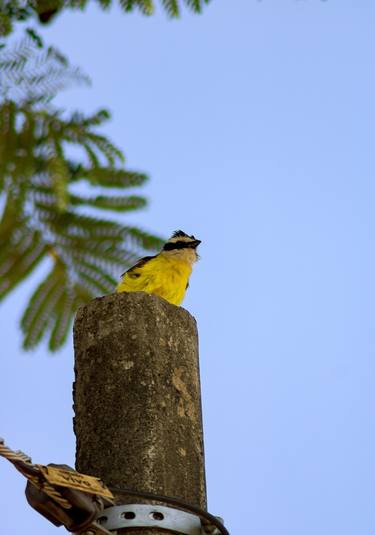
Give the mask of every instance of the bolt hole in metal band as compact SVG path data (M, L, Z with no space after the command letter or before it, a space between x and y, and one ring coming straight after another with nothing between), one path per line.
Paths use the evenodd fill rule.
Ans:
M140 527L151 527L173 531L178 534L185 535L201 535L201 522L198 516L180 510L165 506L142 504L128 504L124 505L114 506L105 509L102 516L96 521L108 530L115 530L123 528Z
M134 519L136 516L134 512L132 511L127 511L120 514L121 518L124 518L130 520Z

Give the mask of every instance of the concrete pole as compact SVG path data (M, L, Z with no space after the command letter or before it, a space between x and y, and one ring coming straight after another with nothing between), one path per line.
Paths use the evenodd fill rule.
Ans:
M127 487L180 498L187 502L206 509L206 498L197 332L195 319L185 310L175 306L156 296L143 293L121 293L96 299L78 310L74 330L75 365L74 404L74 429L77 440L76 469L81 472L100 477L109 486ZM127 535L166 535L166 530L126 530ZM147 503L147 501L128 496L116 496L118 503Z

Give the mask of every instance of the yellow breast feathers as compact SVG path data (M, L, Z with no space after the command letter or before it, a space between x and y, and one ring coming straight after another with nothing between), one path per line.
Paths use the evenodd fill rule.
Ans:
M122 278L117 288L117 292L135 292L142 291L148 293L157 295L176 305L180 305L184 298L193 264L197 259L196 247L199 245L200 241L196 240L194 236L188 236L181 231L177 231L173 235L171 239L165 244L162 251L157 255L144 258L123 274Z

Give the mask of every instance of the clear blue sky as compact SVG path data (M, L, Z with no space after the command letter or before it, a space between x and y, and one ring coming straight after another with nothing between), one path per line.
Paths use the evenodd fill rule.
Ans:
M375 184L375 6L373 0L262 0L214 0L201 17L185 13L180 21L168 21L163 13L149 19L136 15L122 15L114 8L108 15L95 9L60 16L43 34L91 75L94 87L70 90L58 98L59 105L91 111L107 105L114 114L105 131L125 150L130 167L148 171L152 179L143 191L151 200L149 209L126 218L165 236L178 227L201 238L201 261L195 268L185 306L197 319L199 326L209 510L223 517L232 535L373 535L375 531L375 428L374 424L375 278L374 204ZM1 433L11 446L28 451L36 462L74 463L71 386L73 353L71 339L62 352L50 357L43 348L26 355L21 350L17 321L35 283L43 277L43 269L0 306L1 342L0 379ZM27 506L23 496L24 480L11 466L0 461L1 529L10 535L55 533L55 528Z

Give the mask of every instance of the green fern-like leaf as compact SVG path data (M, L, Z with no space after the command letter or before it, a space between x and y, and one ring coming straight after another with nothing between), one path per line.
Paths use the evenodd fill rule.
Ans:
M202 3L205 1L199 0L185 0L186 5L192 9L195 13L200 13L202 10Z
M59 155L54 155L49 161L49 172L51 179L52 186L56 199L56 205L58 210L62 212L66 209L67 204L68 200L68 195L67 186L68 188L69 175L67 167L65 162L63 158L58 156Z
M36 44L34 38L27 37L11 49L0 50L0 94L4 97L19 101L26 100L42 101L46 102L52 99L57 92L74 83L89 83L88 77L82 73L80 69L71 67L66 57L52 47L45 49Z
M140 209L146 206L146 200L144 197L134 196L116 196L110 197L102 195L94 197L83 197L74 195L70 195L70 203L73 205L89 206L101 209L116 211L121 212L130 211Z
M145 174L121 169L98 167L94 167L91 169L81 170L81 178L86 180L93 185L96 185L108 188L124 188L140 186L144 184L147 180L147 176Z
M43 57L58 64L62 70L55 74L58 84L64 85L64 70L70 70L68 63L55 52L35 51L37 44L30 40L2 55L0 49L0 66L5 74L6 90L0 103L0 190L3 202L0 209L0 300L6 296L40 264L53 263L50 272L32 294L21 321L24 348L30 349L39 344L45 337L49 337L49 349L56 350L65 342L76 308L96 296L113 292L120 274L148 250L157 250L162 241L148 232L101 217L104 209L109 214L141 209L147 204L145 198L138 195L125 195L123 190L143 185L147 179L146 175L123 168L125 159L122 151L98 130L109 115L104 109L88 116L81 113L64 113L40 97L40 91L53 93L54 71L44 67ZM17 92L17 101L4 97L14 84L19 84L26 90ZM72 145L76 153L82 153L84 158L73 161L67 156ZM78 193L72 189L82 184L88 191ZM95 185L94 195L89 191Z
M174 18L179 17L180 12L178 2L177 0L162 0L162 3L169 16Z
M5 14L0 12L0 37L4 37L8 35L12 32L13 28L13 26L10 17Z
M89 3L93 3L94 0L3 0L0 4L0 36L8 36L14 29L14 22L19 21L24 21L36 16L41 24L48 24L59 13L66 9L82 10L86 8ZM137 11L144 15L149 16L155 12L155 4L153 0L118 0L118 3L125 13ZM177 0L161 0L161 4L168 16L173 17L178 17L180 13L180 6ZM185 4L195 13L201 13L203 4L208 4L209 0L185 0ZM33 28L28 28L27 33L39 47L41 41L40 37ZM95 3L100 6L103 10L107 10L115 2L111 0L95 0Z
M0 259L0 301L8 294L29 275L42 260L46 253L45 243L41 242L39 233L28 234L24 232L19 239L10 239L3 248Z
M78 304L71 295L70 296L65 288L64 291L56 302L55 307L49 343L49 348L51 351L55 351L61 347L65 341L67 337L72 323L72 319Z
M30 349L34 347L39 343L46 331L55 307L64 292L65 281L64 272L60 265L55 265L45 281L42 282L34 293L26 310L21 320L21 326L25 334L23 345L25 349Z

